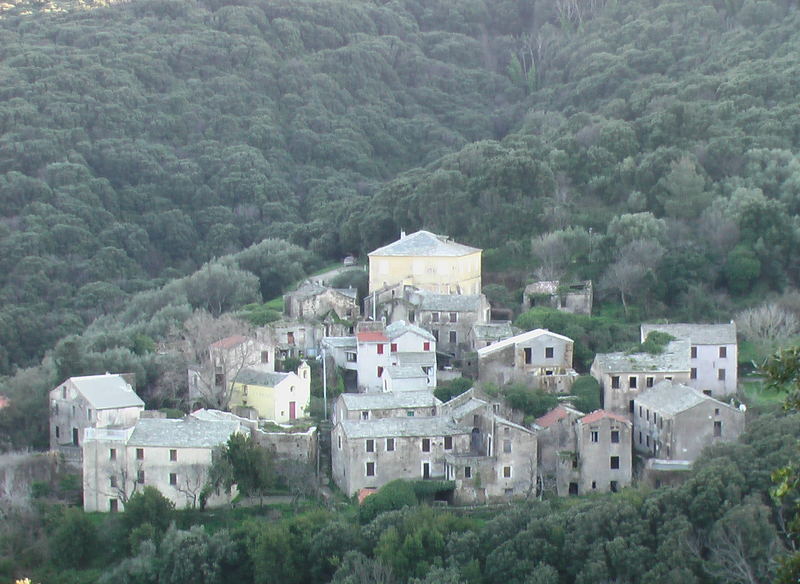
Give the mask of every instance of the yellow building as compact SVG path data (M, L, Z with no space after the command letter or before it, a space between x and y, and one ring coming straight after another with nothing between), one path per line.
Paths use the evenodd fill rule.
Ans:
M400 239L369 254L369 288L371 292L399 285L409 285L440 294L481 294L481 250L454 242L447 237L426 231L419 231L409 235L402 233Z
M310 367L304 361L295 372L283 373L264 371L253 369L244 369L237 376L232 388L231 407L241 406L253 408L258 413L258 417L280 423L286 422L306 416L310 400Z

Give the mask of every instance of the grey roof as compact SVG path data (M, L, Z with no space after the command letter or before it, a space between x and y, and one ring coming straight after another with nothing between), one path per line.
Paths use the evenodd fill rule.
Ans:
M385 374L393 379L427 379L427 375L419 366L387 366L385 370Z
M421 230L406 236L392 243L371 252L368 256L421 256L454 257L472 254L481 250L451 241L445 236L437 235L427 231Z
M429 332L415 325L407 323L403 320L399 320L388 325L385 329L385 335L390 339L394 339L408 332L414 333L428 340L435 340L434 336Z
M472 331L475 338L479 340L493 340L497 341L514 336L514 332L510 322L505 323L489 324L476 324L472 326Z
M477 409L486 406L487 402L471 396L470 398L455 406L450 409L450 414L453 418L458 419L467 415Z
M334 291L338 293L353 299L357 299L357 288L335 288Z
M250 368L246 368L239 372L235 379L235 383L259 385L267 387L274 387L289 376L291 373L279 372L272 372L259 370Z
M690 471L692 466L692 461L684 460L653 459L648 459L646 462L646 468L655 471Z
M567 343L573 343L573 340L568 337L553 332L546 329L535 329L530 331L516 335L512 337L501 340L485 347L479 348L477 352L480 357L490 354L507 347L518 343L522 343L541 336L547 336L558 339Z
M346 393L340 396L348 410L355 410L402 409L424 407L432 407L441 403L430 390L420 391L378 392L358 394Z
M189 416L182 419L140 419L137 423L128 442L130 446L190 447L203 448L211 448L226 443L228 438L240 428L240 424L234 421L214 421L202 420Z
M348 348L357 348L357 338L354 336L347 336L345 337L327 337L323 338L322 343L333 348L347 349Z
M80 394L97 410L130 407L144 407L144 403L120 374L108 374L102 375L75 377L69 379L75 386Z
M328 288L315 282L305 282L295 291L287 293L286 296L289 296L299 298L308 298L313 297L326 291Z
M451 418L444 416L437 416L433 417L398 417L361 421L345 420L340 423L348 438L412 437L417 436L425 437L468 434L471 430L455 423Z
M533 434L534 431L521 425L495 414L494 418L497 423L500 423L528 433ZM537 429L540 429L537 425Z
M401 366L436 366L436 355L432 352L399 352L395 354L397 360L397 364Z
M630 354L623 352L597 354L593 366L597 365L603 372L637 372L660 371L664 372L683 371L690 371L690 345L688 341L679 340L670 342L661 354L639 353Z
M661 381L651 389L644 392L634 399L636 404L669 415L674 415L692 408L701 403L709 401L724 407L732 407L688 386L670 381Z
M678 339L690 340L693 345L710 345L737 344L735 322L725 324L694 324L686 323L664 324L641 324L641 333L644 339L651 331L659 331L667 333Z
M417 293L419 297L419 306L421 310L448 312L475 312L481 310L482 301L482 295L437 294L432 293L422 290Z

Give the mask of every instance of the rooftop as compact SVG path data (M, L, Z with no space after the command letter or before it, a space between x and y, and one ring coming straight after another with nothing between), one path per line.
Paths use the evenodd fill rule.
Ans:
M248 340L246 336L240 335L234 335L219 340L213 343L211 343L210 348L219 349L229 349L239 345Z
M385 375L393 379L427 379L427 374L423 371L421 367L415 366L387 366L384 371Z
M571 414L577 417L584 417L583 413L575 409L563 405L559 405L536 420L536 424L544 428L548 428L560 420L566 418Z
M131 446L191 447L200 448L211 448L225 443L231 435L239 430L240 424L235 421L212 421L198 419L192 416L188 416L182 419L139 419L127 444Z
M692 408L701 403L709 401L728 408L733 407L704 394L698 390L683 384L666 381L662 381L649 390L644 392L634 399L636 404L667 415L674 415Z
M345 349L350 348L357 348L357 340L355 336L348 336L346 337L327 337L323 338L322 343L327 346L333 348Z
M412 302L417 302L421 310L448 312L473 312L480 311L482 306L482 295L439 294L432 293L424 290L420 290L412 296Z
M413 333L426 339L426 340L433 341L435 340L434 336L429 332L415 325L407 323L403 320L399 320L388 325L385 330L386 336L390 339L394 339L407 333Z
M593 366L597 365L603 372L638 372L659 371L663 372L690 371L690 342L682 340L670 342L660 354L640 353L629 354L624 352L597 354Z
M455 423L450 417L444 416L420 417L400 417L361 421L345 420L340 423L348 438L414 437L426 437L468 434L471 430Z
M546 329L534 329L534 330L523 333L497 342L477 350L479 357L484 356L512 345L524 342L542 336L547 336L571 343L574 341L568 337L550 331Z
M476 324L472 327L473 334L477 340L492 340L499 341L513 336L514 334L512 326L510 322L504 323Z
M358 394L346 393L340 395L345 407L349 410L405 409L410 408L433 407L441 403L430 390L420 391L380 392Z
M144 407L144 403L127 382L122 375L107 373L103 375L72 377L68 381L72 382L82 396L97 410L130 407Z
M678 339L688 340L695 345L713 345L736 344L737 340L736 333L736 326L734 322L724 324L695 324L685 323L663 324L641 324L641 337L646 338L649 333L655 330L667 333Z
M244 368L235 378L235 383L258 385L268 387L274 387L289 376L291 373L263 371L251 368Z
M436 366L436 355L432 352L399 352L395 354L398 366L416 366L420 367L429 366Z
M478 252L482 250L451 241L445 236L435 234L428 231L421 230L403 237L398 240L383 247L379 248L368 254L370 257L375 256L421 256L454 257L463 256Z
M358 332L356 336L358 342L364 343L369 342L387 342L388 339L384 333L379 331L365 331L361 332Z
M600 410L596 410L588 414L579 420L580 423L585 424L590 424L606 418L630 425L632 423L626 417L601 409Z

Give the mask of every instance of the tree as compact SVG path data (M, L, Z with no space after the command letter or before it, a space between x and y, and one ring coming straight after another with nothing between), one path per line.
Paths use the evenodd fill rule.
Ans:
M263 497L267 491L275 486L276 480L274 465L274 457L270 451L258 444L252 436L238 433L231 435L226 445L214 450L212 466L210 470L206 490L218 491L222 489L229 493L234 484L242 495L253 497L258 497L263 505Z
M737 328L744 338L754 343L766 354L775 348L780 346L800 332L800 322L794 314L773 303L766 303L759 306L741 311L735 317Z
M96 528L83 511L76 508L68 508L60 519L50 541L52 557L55 563L61 566L71 568L82 568L86 566L94 555L97 538Z
M140 491L133 493L125 505L125 511L123 515L123 520L129 532L146 525L151 526L158 538L165 533L172 520L175 505L156 488L152 486L146 486Z
M206 310L216 317L247 304L261 301L258 278L251 273L228 265L217 262L207 264L185 281L186 293L187 298L194 308Z

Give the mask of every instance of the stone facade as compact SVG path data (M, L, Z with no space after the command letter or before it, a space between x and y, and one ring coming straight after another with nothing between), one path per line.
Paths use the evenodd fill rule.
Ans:
M356 289L337 289L310 282L307 282L295 291L284 295L284 315L289 318L322 320L332 312L340 319L352 322L360 316L360 310L358 304L357 293Z
M541 281L530 284L526 287L523 294L523 311L535 307L547 307L575 314L591 315L593 299L593 289L591 280L569 284L563 284L559 281Z

